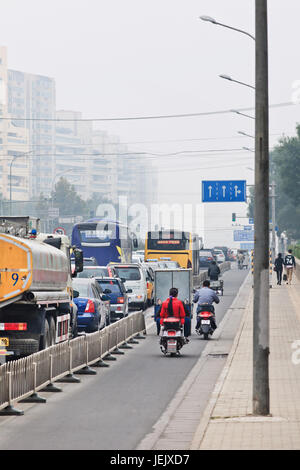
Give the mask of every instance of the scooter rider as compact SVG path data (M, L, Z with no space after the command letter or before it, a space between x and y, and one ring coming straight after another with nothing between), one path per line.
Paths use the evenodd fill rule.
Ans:
M215 313L213 305L214 301L217 304L221 301L213 289L210 288L210 281L206 279L203 283L203 287L196 291L194 295L193 302L198 304L197 307L197 313L206 309L209 304L210 310L214 315L211 320L212 320L212 328L216 330L217 326L215 320ZM198 329L200 325L200 320L198 316L197 321L196 329Z
M221 274L219 266L216 263L216 261L212 261L209 267L208 271L208 275L210 279L210 280L214 280L217 281L220 274Z
M178 293L178 289L174 287L169 290L169 298L162 303L160 314L160 325L162 326L165 318L171 317L175 317L181 319L181 326L184 327L185 319L185 312L183 304L178 298L177 300Z

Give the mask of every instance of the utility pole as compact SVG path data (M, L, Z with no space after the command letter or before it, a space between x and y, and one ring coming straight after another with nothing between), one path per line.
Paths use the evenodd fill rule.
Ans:
M255 195L254 226L255 230L254 255L254 276L253 333L253 414L258 415L269 415L269 409L269 110L268 87L268 35L267 0L255 0L256 45L255 122Z

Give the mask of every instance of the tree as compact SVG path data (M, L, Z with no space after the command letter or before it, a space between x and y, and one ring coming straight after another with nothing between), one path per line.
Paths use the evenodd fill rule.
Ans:
M53 207L59 208L59 213L60 217L74 216L83 215L84 217L87 212L87 205L85 201L78 195L74 188L65 178L61 177L55 186L55 190L51 193L51 198L53 202Z
M285 230L290 238L296 239L300 239L300 124L296 126L297 135L291 138L287 137L280 139L279 144L274 150L271 155L271 172L276 184L276 220L280 232Z

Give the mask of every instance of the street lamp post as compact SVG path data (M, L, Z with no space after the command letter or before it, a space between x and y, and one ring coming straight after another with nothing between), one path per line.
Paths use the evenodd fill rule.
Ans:
M236 80L229 76L224 74L222 74L218 76L220 77L220 78L240 84L246 86L255 90L255 87L246 83Z
M255 129L255 195L254 226L255 230L254 239L254 275L253 328L253 393L252 397L253 413L259 415L269 415L270 409L269 374L269 108L268 85L268 27L267 0L255 0L255 37L245 31L218 22L213 18L205 16L199 17L204 21L237 31L248 36L255 41L256 46L255 51L255 88L255 109ZM226 80L231 80L231 77L225 76Z
M209 22L213 24L221 26L238 32L244 34L248 36L252 39L255 40L255 37L249 33L243 30L218 22L213 18L205 15L203 15L199 17L201 20Z

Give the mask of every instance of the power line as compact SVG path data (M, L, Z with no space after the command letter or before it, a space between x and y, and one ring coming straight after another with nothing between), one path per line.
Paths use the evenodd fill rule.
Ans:
M233 112L233 109L229 109L223 110L204 112L194 113L183 113L179 114L159 115L139 116L131 117L123 117L101 118L82 118L78 119L64 118L35 118L5 117L1 117L0 120L22 121L26 121L53 122L100 122L123 121L150 120L159 119L165 119L186 118L207 116L211 116L229 114ZM271 108L274 108L292 106L299 104L300 103L288 102L283 103L279 103L268 106ZM245 111L250 111L254 109L254 107L249 107L245 108L235 108L234 111L242 112Z

